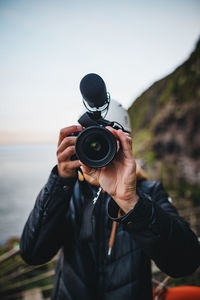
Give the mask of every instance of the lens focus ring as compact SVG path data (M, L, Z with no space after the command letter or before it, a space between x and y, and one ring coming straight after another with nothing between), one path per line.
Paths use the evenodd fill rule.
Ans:
M117 146L116 139L112 133L104 127L96 126L92 126L83 130L79 135L76 141L76 153L80 161L84 164L90 167L95 168L100 168L110 163L113 159L117 151Z

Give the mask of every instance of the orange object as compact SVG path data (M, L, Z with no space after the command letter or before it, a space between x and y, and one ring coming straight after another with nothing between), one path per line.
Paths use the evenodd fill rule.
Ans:
M194 286L177 286L179 287L166 288L160 293L157 299L162 300L200 300L200 287ZM155 295L155 290L154 293ZM154 299L156 299L155 297Z
M180 286L178 287L168 288L166 292L165 300L200 300L200 287L192 286Z

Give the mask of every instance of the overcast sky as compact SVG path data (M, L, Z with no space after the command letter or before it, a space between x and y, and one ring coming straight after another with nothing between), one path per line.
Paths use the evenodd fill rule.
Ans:
M0 0L0 124L1 144L14 143L45 142L57 142L57 135L60 128L76 123L77 118L83 108L79 87L80 80L85 74L93 72L98 74L103 78L112 97L121 102L126 109L139 95L154 82L169 74L180 64L187 59L199 37L200 30L200 0L142 0L138 1L130 0L73 1L63 0L52 1L42 0Z

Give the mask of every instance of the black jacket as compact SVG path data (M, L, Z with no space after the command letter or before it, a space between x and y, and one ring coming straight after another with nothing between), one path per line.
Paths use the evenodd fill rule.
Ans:
M76 179L67 179L59 178L55 167L47 183L38 196L35 206L30 215L24 229L21 239L21 255L28 264L35 265L47 262L62 248L56 270L55 282L52 299L61 300L121 300L125 299L142 300L152 299L151 271L150 260L151 258L161 270L172 277L177 277L191 274L200 265L200 247L196 237L187 224L179 215L170 202L167 194L160 183L152 181L142 180L137 183L137 191L140 198L134 209L124 216L117 218L118 206L108 194L102 192L95 205L91 220L87 220L87 211L91 209L92 202L99 189L85 181L81 182ZM111 255L108 257L108 245L113 219L118 222L115 240ZM90 224L93 229L93 235L88 237L86 233Z

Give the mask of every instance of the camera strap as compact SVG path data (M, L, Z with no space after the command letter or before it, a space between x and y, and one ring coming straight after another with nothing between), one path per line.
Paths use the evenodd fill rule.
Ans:
M92 241L94 237L95 229L95 220L94 211L95 205L100 196L102 189L100 186L95 197L94 198L89 200L84 208L83 213L81 228L80 233L80 239L83 240Z
M115 121L112 122L107 120L103 118L97 113L90 113L86 112L80 117L78 121L80 125L81 125L86 128L86 127L95 126L102 126L104 127L109 126L117 130L120 129L124 131L129 133L129 131L125 130L122 125Z
M87 112L85 113L79 118L78 122L84 127L95 126L99 125L99 123L91 117L91 115Z

